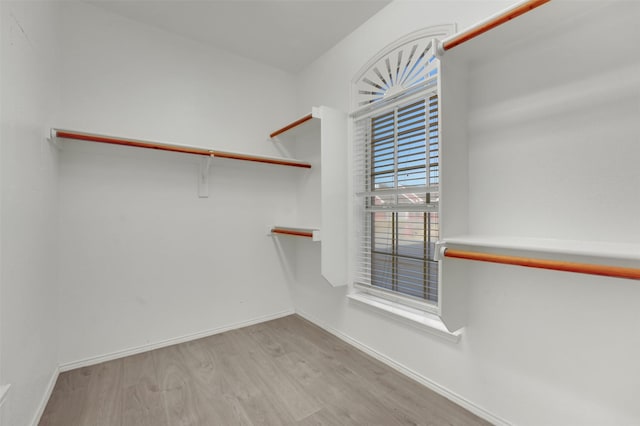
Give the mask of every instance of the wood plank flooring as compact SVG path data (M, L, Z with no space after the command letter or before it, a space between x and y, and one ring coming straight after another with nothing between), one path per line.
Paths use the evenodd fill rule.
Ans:
M483 425L489 424L471 413L399 373L296 315L287 317L181 344L63 373L59 377L52 395L40 422L40 426L103 426L272 425Z

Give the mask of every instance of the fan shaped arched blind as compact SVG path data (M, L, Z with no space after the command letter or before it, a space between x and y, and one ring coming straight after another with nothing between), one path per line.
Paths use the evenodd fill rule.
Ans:
M385 48L362 68L353 81L354 89L353 116L357 117L383 104L423 90L436 84L437 70L438 64L435 60L435 46L434 39L441 39L455 32L455 25L441 25L410 34Z
M398 48L374 64L358 82L358 106L361 107L382 100L386 97L398 94L419 85L435 75L437 69L432 65L434 58L430 48L433 40L421 39Z
M358 288L411 304L437 308L439 290L438 263L434 259L436 242L439 237L439 92L440 62L435 53L437 43L433 37L444 37L454 30L452 25L412 34L388 47L365 66L354 81L354 167L358 230L358 259L355 281Z

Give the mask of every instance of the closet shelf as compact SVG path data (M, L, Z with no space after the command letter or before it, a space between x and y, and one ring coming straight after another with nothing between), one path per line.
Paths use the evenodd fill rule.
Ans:
M271 140L281 152L295 151L295 156L312 162L314 167L305 179L297 181L297 216L300 221L290 222L286 219L274 219L292 226L282 226L270 227L266 233L273 237L285 236L300 237L320 242L320 275L333 287L348 285L347 249L348 195L347 139L348 135L347 115L343 112L323 106L313 106L309 114L271 133ZM322 230L308 225L322 223ZM289 255L295 256L296 252Z
M543 252L544 253L594 257L609 259L631 260L640 261L640 244L634 243L603 242L597 241L551 239L520 237L506 237L474 235L466 235L447 238L442 239L445 245L461 245L480 248Z
M101 135L76 131L56 129L52 129L52 138L69 139L111 144L141 148L152 149L198 155L216 158L222 158L263 163L277 165L304 168L311 168L311 164L307 162L283 158L264 156L259 156L242 153L213 150L203 148L168 144L125 138Z
M457 237L446 238L439 243L439 258L446 257L515 265L538 268L633 279L640 279L640 269L636 266L640 260L640 244L591 241L526 238L473 236L469 235ZM567 257L592 258L610 262L615 261L632 264L637 267L627 267L567 261ZM553 259L541 259L528 256L513 256L509 254L497 254L496 251L520 254L534 252ZM473 250L464 250L469 247Z
M516 52L524 48L531 42L541 39L549 39L553 35L590 17L598 16L599 10L606 6L606 2L584 2L540 0L523 1L457 33L442 40L439 46L439 52L443 57L448 57L451 62L471 63L476 61L482 63L492 58L502 57L505 52Z
M274 235L283 235L301 237L310 238L314 241L320 241L320 230L316 228L294 227L274 226L270 228L270 234Z
M443 40L442 45L443 50L447 51L476 37L511 20L551 1L552 0L527 0L518 3L494 15Z
M300 126L306 123L314 118L314 114L311 113L291 123L286 125L270 134L270 138L273 138L287 132Z

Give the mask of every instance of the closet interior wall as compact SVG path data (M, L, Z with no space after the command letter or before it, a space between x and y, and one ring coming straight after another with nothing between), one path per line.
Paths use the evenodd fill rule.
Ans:
M629 281L466 262L463 267L469 274L467 324L459 344L453 343L347 301L348 287L330 287L320 275L320 244L303 239L268 237L266 229L273 224L318 220L317 173L239 162L215 164L210 172L209 198L197 197L198 157L81 142L64 142L56 148L45 139L49 128L56 127L266 155L282 155L268 138L269 132L319 104L349 112L351 79L378 50L412 31L455 21L463 29L513 2L393 2L298 75L297 77L111 14L84 2L2 2L1 168L0 385L12 384L0 412L2 424L29 424L42 407L59 366L69 368L297 311L497 424L634 424L640 416L635 398L639 374L640 338L636 332L640 287ZM640 234L637 167L640 106L637 9L633 2L599 2L600 9L558 23L551 32L537 33L480 55L465 72L469 91L464 122L468 135L468 189L468 233L577 239L612 240L634 243ZM315 163L320 149L311 140L295 153ZM295 263L281 252L296 252Z
M640 157L638 77L638 11L636 2L564 2L564 6L577 8L569 18L540 20L538 29L518 37L517 20L511 21L514 37L498 37L470 63L456 63L455 48L441 58L448 68L460 65L459 78L469 88L463 116L453 117L444 110L442 119L465 128L469 164L442 164L446 167L468 167L468 187L459 203L468 205L467 232L477 235L516 236L638 243L640 213L637 192L639 186L636 159ZM638 324L637 305L640 289L635 281L474 262L449 260L467 273L467 323L459 344L447 342L365 307L344 301L345 289L330 289L310 280L299 283L295 297L297 309L329 329L363 346L497 424L634 424L640 416L640 412L633 402L639 371L640 341L633 328ZM350 109L349 99L341 92L325 91L316 84L320 80L333 87L346 87L362 65L386 45L415 29L456 21L460 30L510 5L476 4L474 10L438 2L423 4L394 2L314 63L299 79L300 102L317 102L340 109ZM313 259L309 256L298 265L314 271ZM447 193L443 186L442 203L446 202Z
M198 198L198 173L201 156L79 141L62 141L60 157L60 209L59 236L61 337L60 364L66 369L247 323L293 312L286 270L266 229L274 222L296 217L296 182L308 169L238 161L214 159L209 170L209 198ZM64 5L63 33L64 59L62 108L55 127L213 149L270 156L280 155L267 138L270 131L296 114L292 75L109 13L89 4L76 3Z
M585 249L592 242L640 243L640 200L637 195L640 182L636 160L640 157L640 57L638 53L640 5L634 2L569 2L558 9L573 8L564 18L530 33L518 42L506 40L502 49L473 60L469 66L469 233L473 235L516 236L584 241ZM545 403L575 422L632 424L640 417L640 411L630 399L640 371L635 360L640 356L640 337L631 331L638 322L636 303L640 293L637 281L559 273L517 271L509 267L496 268L474 263L467 266L475 279L470 286L472 297L498 309L493 309L494 330L509 350L494 354L494 360L535 379L550 391ZM567 411L572 404L561 407L548 401L570 401L574 399L576 413L580 406L590 405L583 418ZM539 413L530 423L551 422ZM517 335L506 322L521 327ZM608 366L593 370L593 365Z
M603 2L601 6L585 8L575 5L575 18L566 18L549 28L527 36L518 43L508 43L470 61L468 74L470 81L468 141L470 168L469 206L470 234L477 235L516 236L590 241L640 242L640 203L636 195L640 181L634 165L639 153L638 90L640 58L633 47L640 38L640 32L632 20L638 17L638 7L629 2L614 4ZM613 47L611 41L614 34L617 41ZM599 65L594 67L593 60L599 60Z
M21 2L1 1L0 6L0 94L0 312L0 425L30 425L56 372L58 361L58 342L57 269L56 252L57 237L58 151L46 141L47 128L53 125L60 98L59 83L60 30L57 25L58 7L52 2Z

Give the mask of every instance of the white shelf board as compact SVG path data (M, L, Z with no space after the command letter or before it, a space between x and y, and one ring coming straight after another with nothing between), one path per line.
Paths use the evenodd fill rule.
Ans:
M207 148L150 141L104 135L77 131L73 130L51 129L51 141L57 141L57 139L106 144L136 148L151 149L207 157L215 159L228 159L255 162L267 164L305 168L311 168L311 164L307 162L289 158L251 154L242 152L223 151Z
M274 141L282 139L294 138L302 134L316 132L320 132L320 119L319 110L314 107L310 114L312 118L301 123L293 125L295 122L287 125L284 127L293 126L283 131L277 129L277 132L282 132L277 135L270 138Z
M633 243L573 240L549 239L523 237L465 235L442 239L446 248L455 245L491 249L499 249L525 251L532 251L546 253L593 257L597 258L640 261L640 243Z
M347 202L348 198L347 189L347 139L348 132L347 114L324 106L312 107L311 113L274 132L276 135L270 139L286 152L299 141L317 143L317 145L307 145L303 150L311 147L319 150L320 167L313 167L311 179L306 180L304 185L305 201L298 201L304 203L310 199L313 206L318 202L314 198L319 191L320 199L320 216L319 221L322 225L322 234L318 228L300 226L284 227L313 233L313 241L321 241L321 275L333 286L344 286L348 284L347 271L347 233L346 224L348 220ZM317 221L314 210L312 218L308 218L309 221ZM294 142L293 146L288 144ZM302 217L306 215L299 213Z
M557 1L551 1L496 27L445 52L442 56L454 55L468 61L485 60L495 55L500 55L504 52L530 40L534 40L576 24L586 15L596 13L601 8L607 6L610 1ZM465 32L470 28L465 28L444 40L453 39L458 35Z
M269 235L300 237L305 238L301 236L291 235L285 234L273 233L272 230L276 228L285 230L303 232L308 232L312 234L312 241L321 241L321 232L319 227L311 226L301 226L279 225L272 225L274 226L269 226L268 231Z

